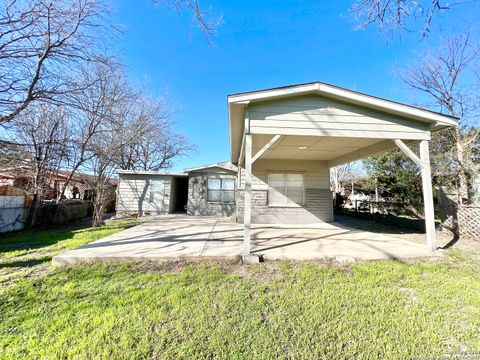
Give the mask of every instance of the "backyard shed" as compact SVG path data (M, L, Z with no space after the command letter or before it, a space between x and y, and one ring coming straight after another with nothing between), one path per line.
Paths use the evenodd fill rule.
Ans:
M153 171L140 171L118 170L119 180L116 199L116 210L118 215L131 215L136 214L140 216L147 215L159 215L177 212L185 212L187 203L188 183L188 178L186 174L161 173Z

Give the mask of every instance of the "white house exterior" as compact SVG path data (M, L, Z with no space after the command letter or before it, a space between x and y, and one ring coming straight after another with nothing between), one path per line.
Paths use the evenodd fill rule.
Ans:
M305 224L333 221L333 204L329 184L329 168L363 158L373 154L398 147L420 167L422 174L426 229L428 247L436 249L429 153L429 143L432 132L458 125L456 118L318 82L230 95L228 101L231 164L220 164L185 170L188 181L188 197L186 209L190 215L214 215L233 216L244 225L244 256L250 255L250 227L252 223L287 224ZM417 156L411 149L410 144L420 143L420 152ZM120 174L120 193L125 188ZM163 174L175 178L174 174Z

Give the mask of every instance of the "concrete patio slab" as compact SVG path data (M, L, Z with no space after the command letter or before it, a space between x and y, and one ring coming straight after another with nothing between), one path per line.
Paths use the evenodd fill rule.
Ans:
M224 258L237 258L242 254L243 226L222 218L196 217L175 215L160 217L151 222L141 224L54 257L51 262L55 265L101 262L138 261L146 260L219 257ZM269 260L281 259L296 260L307 260L327 258L344 257L366 260L375 259L398 259L415 257L440 256L441 252L432 253L423 245L388 236L384 234L366 232L343 226L337 223L323 223L309 226L259 225L252 226L252 252Z

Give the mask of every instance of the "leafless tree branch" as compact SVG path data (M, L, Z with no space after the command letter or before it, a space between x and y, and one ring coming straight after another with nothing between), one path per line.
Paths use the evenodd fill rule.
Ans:
M458 173L460 197L460 201L469 200L468 177L478 176L480 164L475 163L473 155L480 135L480 110L478 105L480 88L477 81L470 80L478 77L480 46L471 35L471 30L444 38L440 47L435 50L421 54L421 61L407 69L400 77L408 87L425 96L430 101L428 105L434 110L440 111L459 118L459 126L434 135L432 145L434 168L437 173L448 173L454 171Z
M426 37L430 34L432 22L434 18L458 6L472 1L447 2L439 0L357 0L351 8L354 16L363 28L367 27L373 24L377 24L381 30L391 34L396 30L413 31L414 23L420 21L421 25L420 34L422 38Z
M102 18L107 12L105 5L98 0L11 0L0 7L0 124L8 123L24 110L31 102L38 101L52 102L64 100L65 96L77 90L80 85L77 78L77 70L85 63L97 62L100 58L102 42L106 41L106 32L111 28L102 24Z
M217 29L220 27L223 21L221 16L217 18L212 17L209 12L205 11L200 5L198 0L155 0L156 3L159 4L165 3L171 8L175 10L178 14L182 14L186 10L190 10L193 14L193 18L209 45L212 46L214 45L212 39L216 34Z

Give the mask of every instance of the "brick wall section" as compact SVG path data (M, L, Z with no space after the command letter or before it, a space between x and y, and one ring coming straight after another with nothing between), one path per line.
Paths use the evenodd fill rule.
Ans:
M252 190L252 223L312 223L321 221L326 222L333 221L333 214L331 205L332 201L332 192L328 189L306 189L306 203L304 206L292 207L272 207L268 206L268 190ZM236 199L237 203L237 218L239 222L243 222L244 202L244 192L241 188L237 193Z
M317 161L273 160L259 160L253 165L252 184L252 223L293 224L328 222L333 221L333 202L332 193L329 188L329 169L324 163ZM268 186L266 183L267 174L270 170L278 172L299 172L305 174L306 187L305 194L305 205L294 207L280 207L268 205ZM236 215L238 222L243 222L244 206L244 187L245 171L242 167L239 172L239 177L236 199L237 206Z
M469 238L480 241L480 206L451 206L449 207L443 207L439 209L442 219L443 217L442 227L450 230L461 237Z
M190 215L213 216L221 216L228 217L234 215L235 211L235 203L225 203L207 202L207 182L209 176L236 179L236 174L232 172L219 172L211 171L203 173L190 173L189 176L188 202L187 207L187 214Z

